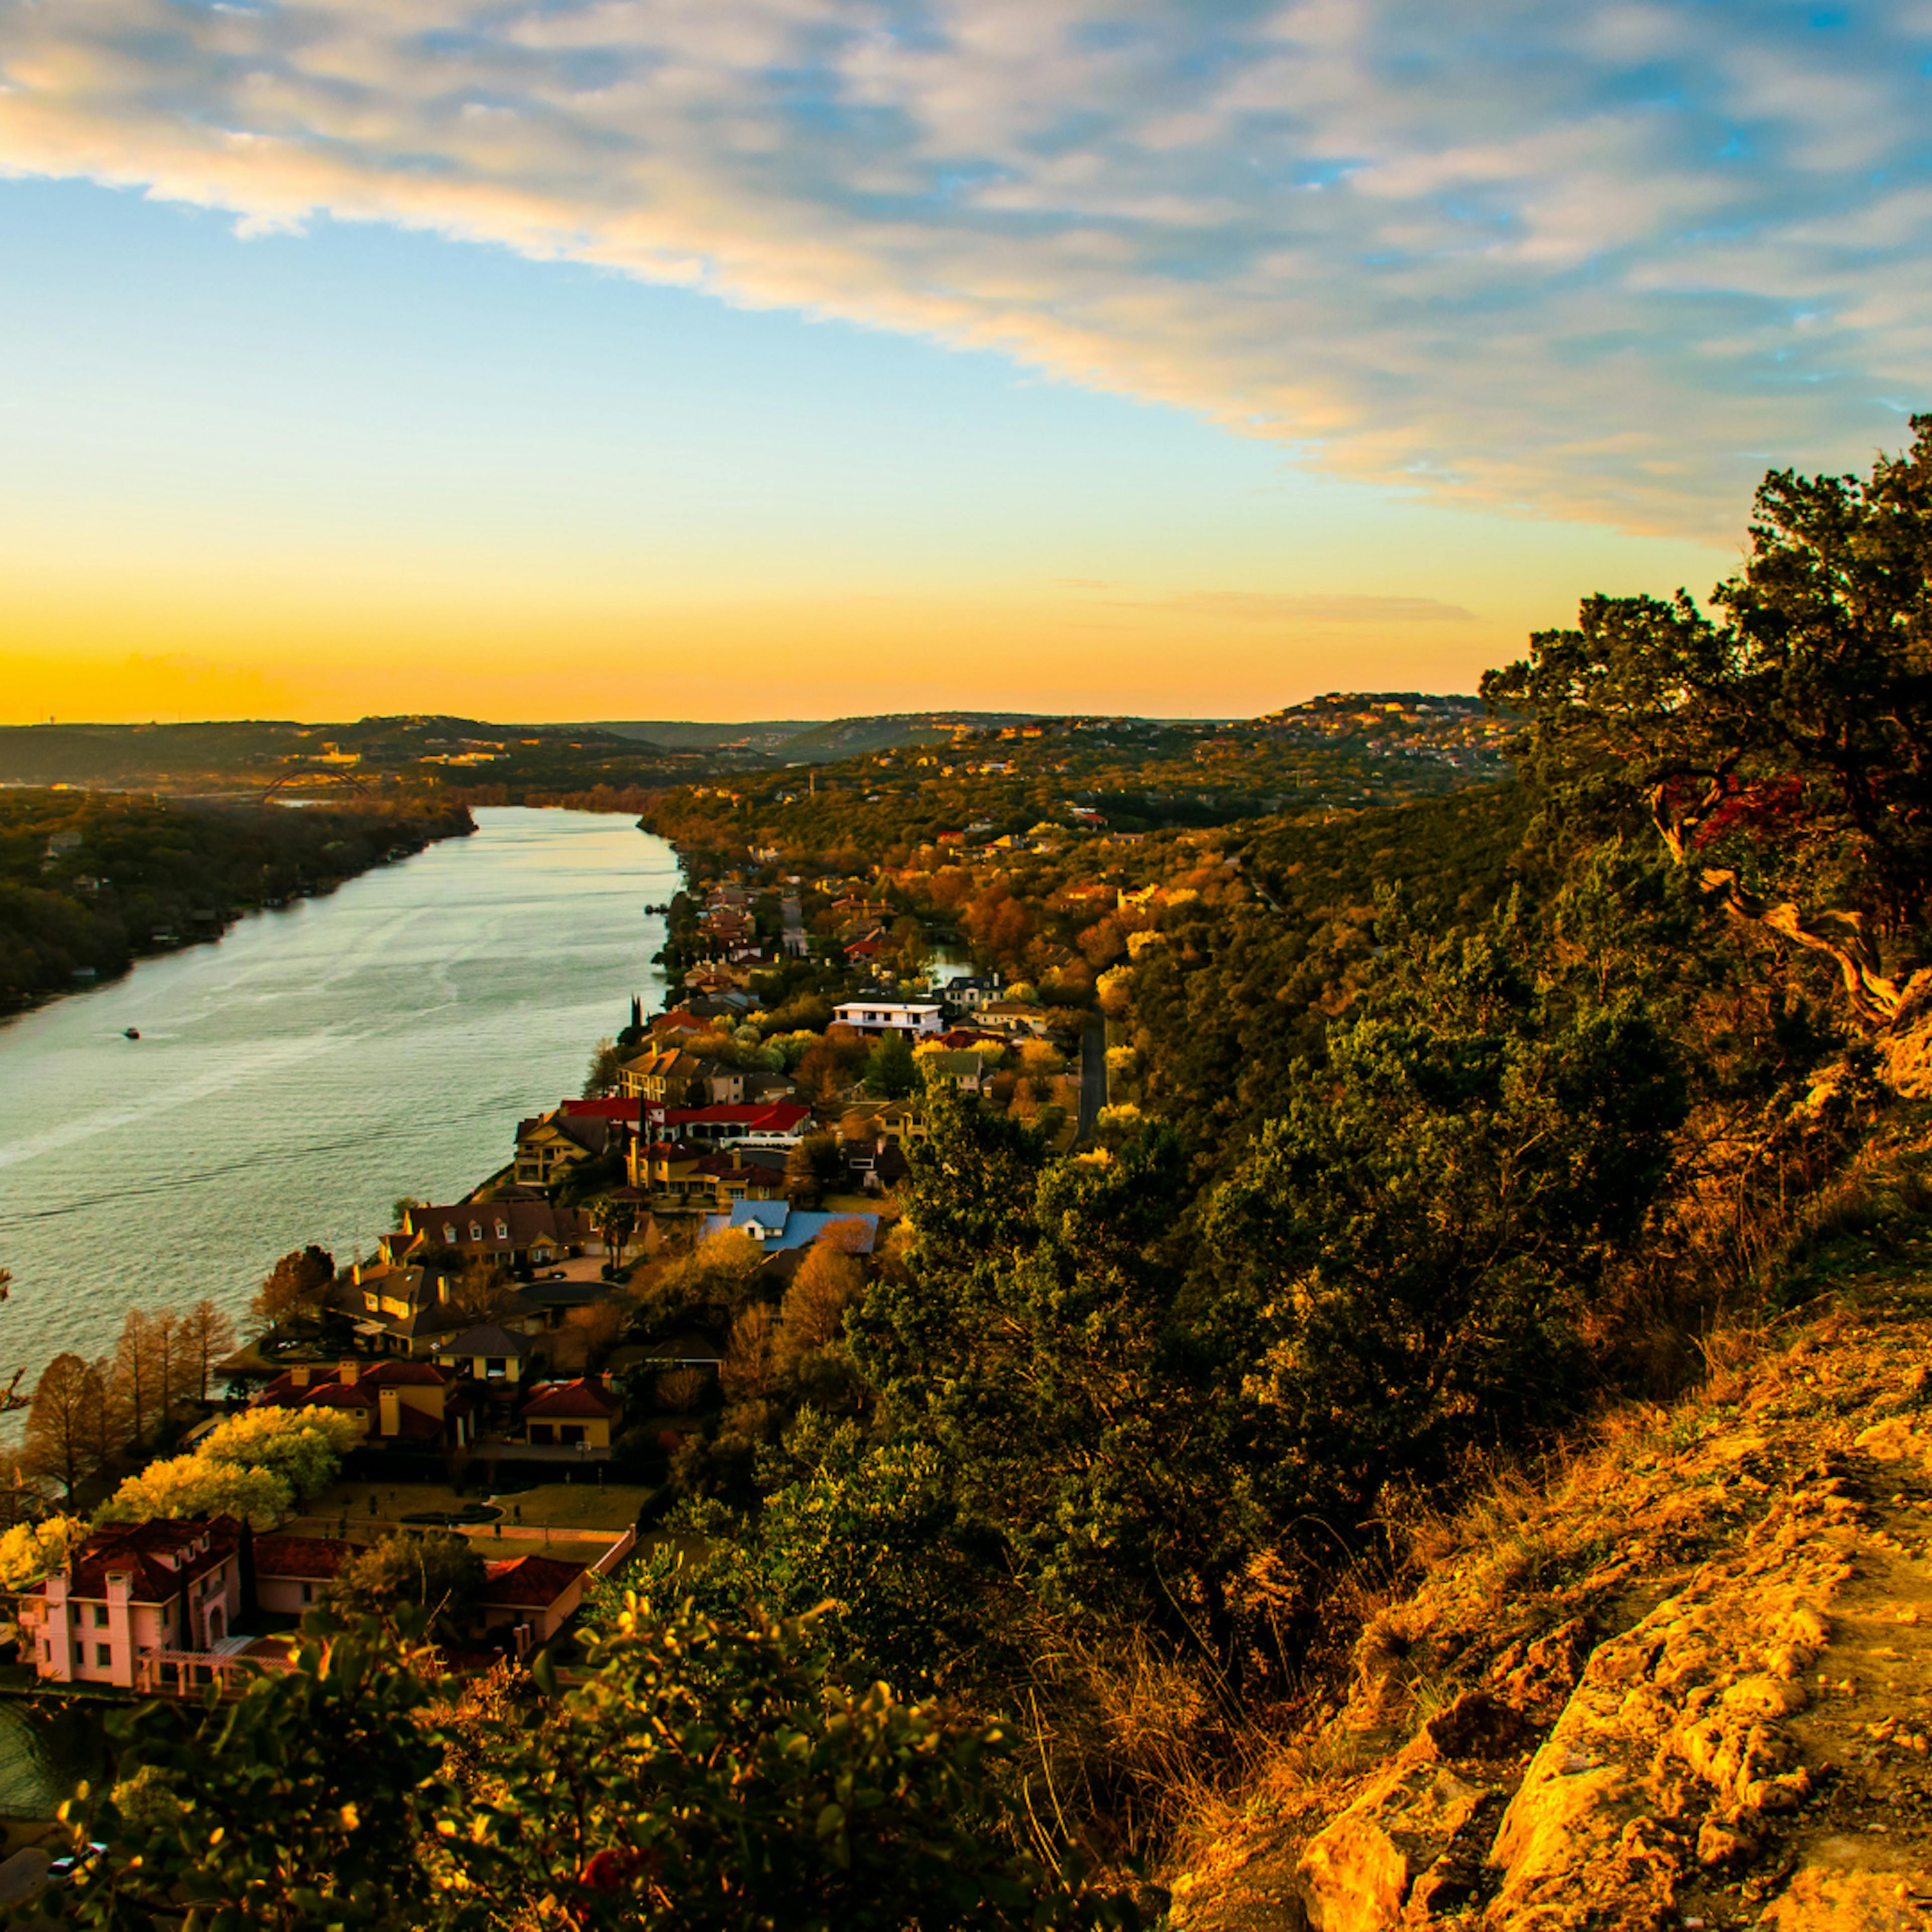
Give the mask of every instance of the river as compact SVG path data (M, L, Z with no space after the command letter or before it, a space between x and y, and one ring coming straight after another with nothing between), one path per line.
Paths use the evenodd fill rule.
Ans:
M314 1241L344 1258L370 1251L399 1196L457 1198L511 1158L517 1120L579 1092L595 1045L624 1024L632 992L658 1004L664 920L642 909L669 901L680 882L672 848L621 816L500 807L477 811L478 831L350 880L332 895L244 918L218 942L140 963L122 978L0 1024L0 1262L15 1278L0 1321L0 1362L26 1366L25 1388L56 1352L106 1353L130 1305L185 1304L208 1294L238 1316L279 1254Z

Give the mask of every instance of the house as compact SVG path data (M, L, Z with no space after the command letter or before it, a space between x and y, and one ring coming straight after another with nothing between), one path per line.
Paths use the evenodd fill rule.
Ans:
M610 1120L635 1132L640 1124L640 1109L632 1100L620 1095L563 1100L556 1111L566 1119L575 1120L599 1118Z
M110 1526L94 1532L70 1555L68 1566L23 1591L18 1605L21 1654L45 1682L110 1684L128 1689L159 1688L164 1666L173 1665L182 1689L190 1688L197 1664L204 1682L209 1658L241 1648L230 1636L244 1603L243 1526L224 1515L212 1519Z
M870 1193L898 1186L910 1172L905 1150L910 1144L928 1138L930 1131L922 1112L910 1102L863 1102L848 1109L836 1129L841 1156L851 1180Z
M622 1065L618 1076L622 1093L646 1106L658 1107L705 1105L729 1096L713 1091L713 1081L742 1089L742 1076L712 1060L698 1056L678 1047L665 1047L648 1052Z
M411 1208L404 1210L401 1232L382 1238L386 1247L399 1261L422 1246L439 1246L455 1250L468 1258L497 1260L524 1272L547 1268L582 1253L596 1236L587 1216L578 1210L559 1210L539 1198Z
M960 1010L974 1010L1000 996L1002 982L997 975L982 976L959 975L934 989L944 1005Z
M518 1184L542 1188L551 1186L570 1167L584 1161L598 1159L625 1138L621 1124L599 1115L568 1115L560 1108L518 1123L513 1174Z
M738 1143L753 1147L787 1148L796 1144L810 1121L810 1108L797 1104L779 1102L767 1106L718 1106L664 1110L662 1124L668 1134L700 1146L721 1148Z
M609 1454L614 1430L622 1412L622 1403L612 1388L609 1376L532 1384L522 1408L520 1418L526 1442L531 1446L575 1446L594 1456Z
M307 1363L295 1364L252 1399L251 1406L327 1408L356 1418L364 1441L431 1448L466 1445L472 1438L471 1400L451 1370L425 1362L390 1360L365 1364L345 1358L333 1370Z
M748 986L750 974L741 966L710 960L689 968L683 977L686 987L697 994L719 994L734 989L742 990Z
M484 1384L520 1384L540 1352L538 1343L497 1322L485 1322L466 1329L436 1345L436 1359L442 1369Z
M752 1148L735 1143L717 1151L660 1141L639 1148L634 1156L631 1170L633 1187L647 1193L660 1210L674 1212L681 1208L724 1208L738 1200L783 1198L785 1192L785 1156L781 1150Z
M877 1214L808 1212L791 1208L782 1203L742 1203L728 1213L707 1218L703 1231L706 1236L729 1232L746 1233L767 1251L774 1253L806 1247L835 1228L840 1232L836 1238L854 1253L871 1253L875 1246L880 1219Z
M1038 1037L1047 1035L1056 1017L1048 1008L1025 1002L1004 998L987 1002L977 1010L980 1023L1011 1034L1027 1033Z
M479 1615L487 1631L505 1633L518 1657L549 1640L580 1605L589 1573L586 1565L541 1555L532 1554L488 1562L479 1598Z
M692 1039L712 1030L711 1021L694 1014L687 1005L653 1018L648 1023L648 1030L652 1037L662 1042L673 1040L680 1034Z
M691 1367L716 1369L722 1364L724 1352L722 1345L711 1336L694 1330L682 1331L640 1345L635 1360L658 1368Z
M862 1032L897 1031L912 1036L935 1035L942 1030L940 1006L938 1001L898 1000L882 994L872 994L838 1004L834 1010L835 1021Z
M332 1538L257 1534L252 1543L255 1600L261 1611L297 1617L317 1606L343 1568L356 1552L355 1545Z
M919 1070L928 1087L946 1087L969 1095L982 1094L990 1083L992 1075L984 1056L976 1051L922 1050L916 1061Z

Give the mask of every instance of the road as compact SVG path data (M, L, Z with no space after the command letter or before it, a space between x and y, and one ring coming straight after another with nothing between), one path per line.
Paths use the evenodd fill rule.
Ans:
M1088 1029L1083 1037L1081 1058L1082 1077L1078 1142L1090 1142L1096 1131L1099 1112L1108 1102L1108 1082L1106 1052L1106 1037L1104 1022L1096 1022Z

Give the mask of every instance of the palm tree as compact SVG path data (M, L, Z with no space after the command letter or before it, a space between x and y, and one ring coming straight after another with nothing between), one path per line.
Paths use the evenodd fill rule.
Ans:
M634 1203L604 1195L588 1204L587 1213L605 1248L608 1262L614 1266L620 1262L624 1246L636 1226L637 1210Z

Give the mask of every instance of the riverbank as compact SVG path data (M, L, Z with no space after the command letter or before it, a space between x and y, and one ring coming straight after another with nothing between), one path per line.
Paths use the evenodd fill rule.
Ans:
M479 812L476 836L434 842L405 864L377 867L329 893L242 921L224 941L141 962L123 980L52 1002L0 1025L0 1263L14 1271L6 1370L22 1364L30 1381L54 1353L109 1352L128 1311L211 1297L237 1318L278 1256L314 1241L344 1258L372 1252L398 1196L454 1201L511 1156L517 1120L580 1093L592 1049L622 1025L633 994L658 1002L664 920L644 909L670 900L681 881L670 848L622 820L512 808Z
M416 856L436 841L472 834L476 822L466 806L359 801L290 809L255 800L166 800L152 795L53 790L0 794L0 1015L119 977L140 959L220 939L244 914L328 894L369 869Z

